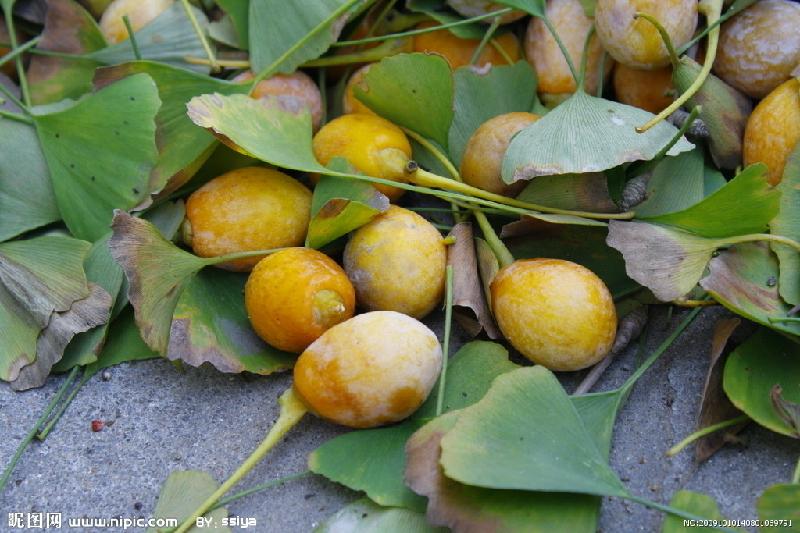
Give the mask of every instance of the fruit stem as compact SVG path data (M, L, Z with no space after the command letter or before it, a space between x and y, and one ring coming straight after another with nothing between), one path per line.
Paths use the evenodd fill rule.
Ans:
M592 38L595 32L595 27L593 24L588 32L583 46L580 70L580 80L578 84L577 90L583 92L585 89L585 82L587 66L588 64L589 48Z
M225 482L196 509L190 514L174 533L185 533L195 525L196 518L201 516L214 507L218 500L254 468L275 445L282 439L284 435L298 423L307 412L307 408L296 394L294 388L292 387L286 390L279 399L280 411L279 418L268 432L260 445L254 451Z
M604 87L605 79L605 67L608 56L608 52L604 51L601 56L599 67L598 78L598 84L596 96L598 98L602 98Z
M472 55L469 64L471 66L476 64L481 54L485 48L488 42L492 39L494 34L499 27L501 18L496 16L492 21Z
M514 258L506 246L499 237L485 215L476 209L473 214L484 235L486 241L498 260L501 268L508 266L514 262Z
M9 36L12 52L16 51L18 47L18 43L16 31L14 26L13 1L9 2L5 1L2 4L6 26ZM21 55L17 54L15 57L15 62L21 90L25 107L29 107L31 103L30 91Z
M63 415L74 399L82 387L94 376L96 372L91 372L88 366L85 366L80 380L70 392L70 393L53 416L41 430L36 434L36 439L40 441L44 441Z
M16 58L39 43L41 37L37 37L27 42L21 46L11 51L0 58L0 66L1 66ZM21 101L4 85L0 83L0 91L2 91L5 96L17 106L21 108L26 114L30 114L30 113L26 105Z
M447 370L448 366L449 352L449 345L452 321L453 291L453 268L449 263L446 268L445 297L445 317L443 347L442 362L439 380L435 416L440 416L443 412Z
M571 57L565 45L561 39L552 23L548 17L544 14L541 18L546 27L553 37L562 53L568 66L573 78L578 86L580 91L582 89L582 80L578 75Z
M717 241L718 246L723 246L756 241L770 241L786 245L800 252L800 242L794 240L784 236L762 233L760 234L753 234L731 237Z
M249 60L243 59L221 59L217 58L215 63L218 67L234 69L247 69L251 66ZM186 63L193 64L211 66L212 64L209 59L201 57L190 56L186 56L182 58Z
M720 25L735 15L754 4L757 0L747 0L741 2L737 1L717 20L706 27L706 29L701 32L679 48L678 49L679 54L683 54L707 35L712 30Z
M261 250L245 251L207 258L203 258L205 266L209 266L218 264L229 261L271 254L285 249L287 248L274 248L276 249Z
M357 63L366 63L378 61L386 57L402 52L408 48L409 41L406 39L392 39L384 42L379 46L347 54L335 55L328 56L309 61L303 64L303 67L320 67L346 65Z
M698 430L691 434L671 448L664 454L668 457L671 457L677 454L690 444L703 437L717 431L749 421L751 419L746 415L742 415L737 417L711 425Z
M339 47L379 42L386 40L429 33L450 28L469 24L486 19L504 15L511 12L513 9L508 7L478 16L449 23L431 27L412 30L391 34L354 40L345 40L332 43L330 47Z
M689 520L700 522L709 522L708 519L672 506L661 504L660 503L630 494L628 494L622 498L624 498L647 507L658 510L662 512L680 517ZM707 527L728 533L737 533L737 531L730 528L719 526L709 525Z
M280 478L267 482L256 485L248 489L241 491L230 496L219 500L212 510L219 508L255 493L282 485L286 483L307 477L313 473L308 470L302 472Z
M413 183L424 187L439 188L467 195L518 208L555 214L569 215L591 219L599 219L604 220L608 219L627 220L634 217L634 213L630 212L615 214L606 214L566 210L539 205L522 201L486 191L455 180L436 175L420 168L411 169L409 180Z
M33 125L33 121L29 118L25 116L19 114L4 110L0 109L0 117L4 117L15 121L20 122L31 125Z
M122 20L128 34L129 40L134 56L137 61L141 60L142 58L135 35L135 33L133 29L128 15L123 15Z
M201 27L188 0L181 0L182 4L187 16L191 23L195 32L203 47L211 66L212 72L220 72L220 67L217 62L214 52L206 36L205 31Z
M501 55L508 65L513 65L515 62L509 55L508 53L503 47L495 38L490 41L490 45Z
M679 299L669 302L673 305L680 307L690 308L703 307L707 307L719 305L715 300L710 300L684 299Z
M706 55L703 67L698 76L687 90L670 105L655 117L642 126L635 129L639 133L643 133L665 119L686 102L700 89L709 75L716 56L719 37L719 27L717 26L709 32L709 37ZM709 25L719 20L722 7L722 0L701 0L699 4L699 10L705 15Z
M669 34L662 24L655 17L643 12L637 12L634 18L641 18L651 23L656 29L660 35L664 44L667 49L669 58L673 69L677 69L679 65L679 57L675 49Z
M0 477L0 494L9 480L14 469L27 447L32 442L40 428L48 418L77 375L79 367L74 367L70 373L65 379L48 405L34 424L28 433L18 446L13 457L3 472L2 477Z

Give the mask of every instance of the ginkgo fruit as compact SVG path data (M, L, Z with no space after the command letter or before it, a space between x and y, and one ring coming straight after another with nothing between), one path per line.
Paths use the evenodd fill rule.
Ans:
M775 185L781 181L786 163L790 154L800 142L800 80L793 78L777 87L755 107L747 122L745 129L743 148L744 165L760 162L767 164L769 184Z
M241 252L267 250L301 245L305 238L310 218L311 192L297 180L277 170L259 167L247 167L226 173L208 182L190 195L186 203L186 217L183 228L184 240L199 257L214 257ZM250 271L263 256L254 256L221 263L220 267L237 271Z
M419 408L431 391L438 377L442 361L442 350L436 335L421 322L404 314L390 311L376 311L358 315L327 330L300 355L294 368L294 388L300 398L313 413L332 422L352 428L368 428L403 420Z
M505 184L501 177L502 164L505 153L514 135L540 118L538 115L525 112L513 112L496 116L483 123L472 135L466 145L460 168L460 173L464 182L475 187L494 193L512 196L520 191L525 184L524 180L512 185Z
M561 371L579 370L597 363L609 353L616 335L617 319L612 296L603 281L587 268L569 261L557 259L529 259L516 261L501 269L491 283L491 304L497 324L508 341L525 357L552 370Z
M418 52L435 53L445 58L452 69L456 69L463 66L469 65L475 52L480 45L481 39L467 39L459 37L446 29L442 29L414 36L413 41L414 51ZM519 42L513 33L507 32L497 36L492 40L497 44L487 43L476 60L475 65L481 67L490 64L497 66L515 62L521 58L521 50ZM436 22L425 22L417 26L417 30L437 26ZM495 46L503 49L502 53Z
M355 305L355 291L343 269L324 253L308 248L292 247L272 254L259 261L249 276L245 288L245 305L249 319L256 333L266 342L272 346L285 351L299 353L331 327L353 316Z
M545 100L550 100L551 95L556 98L575 92L577 85L559 46L541 18L533 16L529 22L524 43L527 58L536 71L538 80L538 90ZM563 42L576 69L581 65L587 36L592 29L593 21L585 15L583 7L579 0L552 0L547 3L546 15ZM584 89L592 95L597 91L600 80L600 69L605 51L597 36L593 35L588 46ZM614 61L609 56L603 65L604 77L611 71Z
M306 108L311 114L313 131L317 131L321 125L323 113L322 108L322 99L320 91L316 84L307 74L299 70L289 74L276 74L257 83L250 95L256 99L275 97L286 108L293 111L298 111ZM251 80L255 77L251 71L246 71L233 78L233 82L246 82Z
M387 310L400 312L416 318L422 318L432 311L441 300L444 292L446 264L446 245L439 231L427 220L415 212L392 205L388 210L354 232L346 245L343 260L344 267L356 291L358 304L368 310Z
M660 112L671 104L674 99L674 90L672 80L672 67L667 67L651 70L635 69L622 64L617 64L613 74L613 84L617 100L622 103L643 109L655 114Z
M675 47L679 47L691 39L697 26L698 14L698 0L598 0L595 9L595 22L597 33L604 47L616 61L633 68L646 69L660 68L668 65L670 61L667 49L655 27L645 19L635 17L638 12L645 13L657 19L666 30Z
M336 157L343 158L359 172L368 176L401 182L405 181L406 175L383 163L388 153L401 154L407 159L411 157L412 150L409 142L402 130L390 122L376 115L355 113L343 115L327 123L313 138L313 152L319 162L326 166ZM397 200L403 193L403 189L380 184L373 185L391 200Z
M721 26L718 52L714 66L714 72L727 83L754 98L762 98L791 77L793 69L800 65L800 4L787 0L762 0L739 13Z

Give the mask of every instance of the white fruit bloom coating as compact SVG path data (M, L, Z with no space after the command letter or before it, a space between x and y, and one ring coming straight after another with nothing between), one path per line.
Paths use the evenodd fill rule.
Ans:
M442 362L442 351L438 340L432 331L419 321L406 315L390 311L377 311L358 315L329 329L302 353L294 367L294 387L311 411L324 418L340 425L357 428L373 427L399 421L411 415L426 400L438 377Z

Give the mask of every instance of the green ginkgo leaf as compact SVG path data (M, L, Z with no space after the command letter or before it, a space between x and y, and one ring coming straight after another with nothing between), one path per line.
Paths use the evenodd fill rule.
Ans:
M181 2L177 1L173 3L152 21L137 31L135 35L140 55L144 59L204 72L208 72L210 67L186 62L185 57L205 57L205 50ZM137 59L128 39L90 53L85 56L104 65L115 65ZM194 14L201 28L206 29L209 21L201 10L192 6Z
M48 113L43 108L34 118L43 153L48 165L58 207L67 226L73 235L92 242L104 236L108 231L114 209L130 210L148 196L149 177L157 158L155 139L155 117L161 103L153 80L144 73L119 81L66 107Z
M200 127L209 129L231 147L241 152L276 166L309 172L329 172L315 159L312 148L311 118L308 111L304 109L296 112L282 108L279 101L272 99L253 99L245 95L235 95L206 94L192 99L187 106L189 118Z
M389 208L389 198L367 183L330 176L323 176L315 187L312 199L311 218L306 239L306 245L312 248L319 248L363 225L382 212Z
M179 523L189 517L190 513L218 488L220 484L208 473L194 470L176 470L170 474L161 489L156 507L152 514L156 518L162 518L177 519ZM207 527L221 533L231 533L231 529L221 522L229 515L226 507L221 507L208 513L204 518L208 520ZM193 526L188 531L192 533L200 533L204 528ZM159 533L162 529L150 528L147 533Z
M800 402L800 345L781 334L762 328L732 352L726 361L723 377L723 387L728 397L734 405L761 425L773 431L800 439L800 428L790 426L774 407L772 395L776 385L781 387L781 395L783 399L796 403Z
M800 176L800 142L798 145L787 160L782 179L777 188L781 193L780 208L776 217L770 222L771 233L800 241ZM772 248L778 258L780 265L780 274L778 286L781 297L792 305L800 304L800 278L797 274L800 270L800 254L795 250L785 245L773 243Z
M319 0L312 2L287 2L283 0L261 0L256 2L250 2L249 15L249 44L251 67L255 72L261 72L269 66L273 72L291 73L303 63L321 56L337 38L353 10L363 4L365 0Z
M368 107L391 122L414 131L446 148L448 144L448 134L453 118L453 75L447 62L441 55L416 53L408 54L404 53L388 57L371 66L364 76L363 82L354 87L354 95Z
M487 488L580 493L604 496L628 496L628 492L594 442L578 412L554 375L543 366L516 369L498 377L483 399L462 413L454 427L441 441L442 452L441 464L447 477L465 484Z
M527 61L519 61L513 65L493 66L487 72L469 68L458 68L454 73L454 116L448 134L449 154L456 166L460 165L468 140L479 126L493 117L510 112L531 112L537 99L536 95L537 81L536 74Z
M800 482L792 484L778 484L768 487L758 499L757 504L758 515L761 520L767 523L759 529L761 533L800 533Z
M247 93L249 87L245 84L236 84L179 68L166 64L149 61L136 61L116 66L98 69L94 81L96 86L103 87L118 80L142 73L149 75L155 83L162 103L156 116L156 140L159 153L158 161L152 171L149 189L164 194L172 193L189 180L216 148L216 140L213 135L204 129L196 126L187 116L186 105L193 97L208 93L219 93L224 94Z
M510 144L503 161L502 178L507 183L532 179L538 176L604 171L629 162L651 160L672 141L679 131L668 122L661 122L645 133L637 133L635 127L648 121L653 115L644 110L589 95L582 91L578 91L563 103L516 135ZM682 137L666 154L675 155L693 148L692 144Z

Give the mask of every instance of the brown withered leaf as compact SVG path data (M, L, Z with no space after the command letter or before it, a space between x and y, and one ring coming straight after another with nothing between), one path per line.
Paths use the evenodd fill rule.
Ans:
M109 320L112 303L112 298L103 288L96 284L89 283L90 294L85 298L75 301L67 311L53 313L47 326L40 334L36 346L36 360L21 369L16 380L11 383L12 388L17 391L43 386L52 367L62 358L65 349L70 340L78 333L87 331L92 328L104 324Z
M45 50L71 54L84 54L104 48L107 44L92 16L78 4L70 0L47 0L47 10L44 28L38 48ZM34 104L45 104L59 101L68 98L75 98L91 90L91 82L97 62L87 59L77 59L38 55L33 55L28 73L31 90L31 96Z
M197 272L205 266L212 263L180 249L164 238L153 224L117 209L112 222L112 236L109 242L109 248L114 259L122 268L129 283L128 297L134 308L135 318L143 339L150 348L162 354L166 354L173 314L179 298L186 285Z
M777 414L785 421L787 425L794 429L796 436L800 438L800 404L786 399L782 395L782 386L776 385L770 390L770 397L774 408Z
M710 353L710 363L703 390L700 411L698 417L697 428L700 429L741 415L741 411L732 404L722 386L724 363L727 358L723 356L729 340L736 329L741 323L740 318L727 318L721 320L716 324L713 334ZM698 440L695 449L695 458L697 462L703 462L709 458L726 444L730 435L734 435L743 429L747 423L745 422L721 431L717 431Z
M471 310L491 340L500 338L500 333L492 317L483 287L481 285L476 248L471 223L462 222L455 225L450 234L455 239L455 243L448 247L448 263L453 269L453 305Z
M491 305L491 296L490 285L500 268L498 260L486 241L480 238L475 238L475 244L478 264L478 268L484 292L484 296L490 307Z

